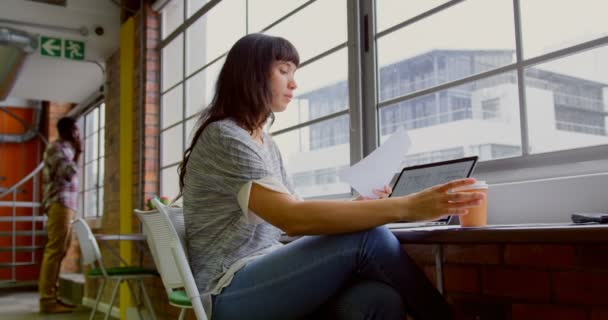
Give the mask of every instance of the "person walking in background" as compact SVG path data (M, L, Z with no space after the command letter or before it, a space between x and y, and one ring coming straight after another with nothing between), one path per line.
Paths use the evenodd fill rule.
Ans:
M69 247L71 236L71 222L77 209L78 191L78 168L77 163L82 151L80 135L75 119L68 117L64 117L59 120L57 124L59 139L49 145L44 153L43 186L43 209L47 216L47 235L48 239L44 249L39 281L40 313L62 313L71 312L73 306L59 300L57 296L57 284L61 263Z

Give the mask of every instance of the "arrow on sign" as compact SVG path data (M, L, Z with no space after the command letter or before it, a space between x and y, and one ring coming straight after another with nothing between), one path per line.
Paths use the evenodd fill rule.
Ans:
M53 56L60 56L61 50L61 40L59 39L48 38L43 42L42 47L43 51L45 51L46 55Z

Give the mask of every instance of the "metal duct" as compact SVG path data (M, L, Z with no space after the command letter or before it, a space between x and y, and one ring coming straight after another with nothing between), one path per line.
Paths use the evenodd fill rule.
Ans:
M28 130L21 134L0 134L0 143L23 143L28 141L35 137L38 133L41 121L42 109L42 105L39 101L37 104L32 106L31 108L34 109L34 124L30 125L22 119L16 115L11 112L5 107L0 106L0 112L6 113L21 123ZM43 142L47 140L43 138Z
M25 32L5 27L0 27L0 100L5 99L8 95L14 84L18 74L24 62L26 55L36 51L38 45L36 37L32 36Z
M22 50L26 54L32 53L36 51L38 47L38 41L37 37L33 36L26 32L6 27L0 27L0 45L5 46L15 47Z

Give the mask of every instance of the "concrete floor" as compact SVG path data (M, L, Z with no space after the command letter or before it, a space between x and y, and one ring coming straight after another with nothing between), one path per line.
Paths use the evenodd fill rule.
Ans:
M64 314L46 315L39 313L38 294L35 288L23 289L19 288L7 289L0 289L0 319L5 320L40 320L45 319L52 320L56 319L67 320L73 320L88 319L91 309L81 306L77 307L73 313ZM98 313L96 319L102 319L106 314Z

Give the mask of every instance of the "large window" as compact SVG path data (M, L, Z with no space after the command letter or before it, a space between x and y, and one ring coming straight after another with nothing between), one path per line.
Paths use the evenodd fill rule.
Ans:
M259 32L286 38L294 44L300 53L301 65L296 75L298 86L295 97L286 112L276 115L276 121L269 129L282 152L284 163L300 195L307 197L349 192L349 186L339 181L337 168L350 164L349 137L349 108L347 30L347 0L291 1L257 0L224 0L214 5L182 0L174 0L162 10L164 46L162 50L161 161L161 194L174 197L178 191L177 167L185 148L189 145L199 112L209 104L213 95L215 82L227 52L237 40L248 33ZM206 12L197 19L184 24L183 16L193 16L192 7ZM327 153L331 153L334 157L326 157Z
M608 3L601 1L564 2L504 0L417 1L377 0L375 4L377 13L377 72L379 125L381 140L400 126L407 128L412 140L412 146L403 164L419 162L421 155L429 155L429 161L445 159L445 150L461 147L462 152L452 154L454 158L474 154L484 161L607 144L608 64L608 27L600 12L608 11ZM412 12L400 16L397 12Z
M105 152L104 148L105 120L105 103L101 104L93 108L79 118L78 125L82 134L84 149L79 161L80 169L80 183L79 206L83 217L88 218L97 218L103 216L103 196L104 160Z
M299 193L306 198L347 193L350 187L339 180L338 172L371 151L400 127L408 131L413 145L403 157L403 166L477 155L484 161L509 158L522 159L535 154L608 145L608 28L603 13L608 11L608 1L591 0L557 2L546 0L418 0L414 1L386 0L351 1L341 0L282 1L266 0L225 0L218 2L174 0L163 9L162 73L162 194L177 194L176 166L195 126L195 115L210 102L224 55L237 39L248 33L259 32L285 37L299 49L302 64L296 74L297 95L284 113L279 114L270 130L282 152L285 164ZM187 20L194 15L200 17L194 21Z

